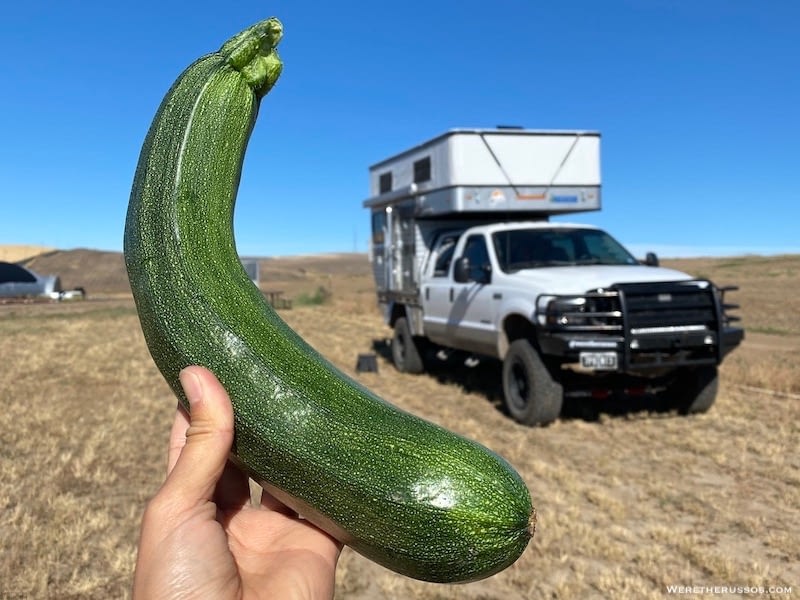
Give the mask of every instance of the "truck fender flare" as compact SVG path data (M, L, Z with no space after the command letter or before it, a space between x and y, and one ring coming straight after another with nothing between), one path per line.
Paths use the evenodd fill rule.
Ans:
M497 341L497 355L499 359L503 360L507 353L511 344L516 340L522 338L528 339L535 343L536 335L536 328L532 320L534 316L532 307L521 304L513 310L504 311L504 315L499 322Z
M403 302L395 300L389 300L386 304L384 320L390 327L394 327L398 319L405 318L408 322L412 335L419 337L424 334L423 321L423 313L421 307L407 304Z

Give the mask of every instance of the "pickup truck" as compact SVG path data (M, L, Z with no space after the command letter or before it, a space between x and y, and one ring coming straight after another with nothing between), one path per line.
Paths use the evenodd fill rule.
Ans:
M658 394L683 414L707 411L717 398L719 363L744 337L725 295L736 288L715 286L712 282L659 266L655 254L640 262L608 233L594 226L549 220L553 214L599 209L599 181L591 158L598 151L588 133L487 130L456 130L372 167L374 196L364 202L372 212L373 235L370 250L378 297L387 324L393 328L392 356L395 366L402 372L422 373L435 353L455 351L502 360L502 386L508 414L525 425L545 425L559 418L565 395L599 397L636 388ZM534 143L560 155L539 152L562 173L566 165L570 180L555 184L559 173L529 177L521 182L512 181L513 165L523 165L525 173L536 160L524 161L517 154L537 154ZM485 160L500 165L500 181L476 182L478 157L465 158L471 150L489 149ZM432 162L435 157L449 168L436 170ZM405 184L393 189L387 182L398 179ZM512 143L504 136L520 136Z
M675 407L683 413L707 411L715 400L718 383L717 365L742 339L743 330L732 326L725 297L728 288L718 289L710 282L652 264L643 265L605 231L594 227L564 223L523 222L498 223L439 233L419 273L419 297L399 301L385 297L388 323L393 327L392 358L398 370L419 374L424 370L425 356L435 345L503 360L502 385L507 408L512 417L525 424L546 424L559 417L565 393L608 391L647 387L670 395Z

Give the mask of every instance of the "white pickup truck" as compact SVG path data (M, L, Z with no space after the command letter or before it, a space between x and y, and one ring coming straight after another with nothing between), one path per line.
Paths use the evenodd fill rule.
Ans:
M737 318L729 315L724 288L677 271L659 267L654 254L643 265L609 234L596 227L549 220L554 215L600 209L599 134L590 132L496 129L492 130L454 130L370 167L373 196L364 203L372 212L371 258L380 302L388 325L393 328L392 357L398 370L420 374L436 352L452 350L501 359L505 404L512 418L529 425L546 424L558 419L565 394L599 397L635 388L663 395L681 413L707 411L715 400L718 384L717 365L743 338L743 329L731 325Z

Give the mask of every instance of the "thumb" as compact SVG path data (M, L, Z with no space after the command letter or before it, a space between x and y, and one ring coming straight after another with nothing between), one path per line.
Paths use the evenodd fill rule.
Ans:
M213 373L203 367L191 366L181 371L179 378L189 403L189 423L182 446L173 439L170 444L171 452L169 463L172 467L164 484L165 491L184 507L212 499L215 487L223 472L229 455L233 439L233 411L228 395ZM180 435L175 427L172 435ZM176 419L176 426L181 419L180 414Z

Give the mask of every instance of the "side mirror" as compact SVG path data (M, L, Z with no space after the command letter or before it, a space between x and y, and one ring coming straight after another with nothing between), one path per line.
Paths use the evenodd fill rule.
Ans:
M479 278L475 280L479 283L486 284L491 283L492 277L492 269L490 264L486 264L481 267Z
M648 252L644 261L645 265L654 267L658 267L660 263L659 264L659 259L655 252Z
M473 268L468 257L462 256L455 261L453 277L456 283L466 283L472 281L483 284L487 284L491 282L491 266L488 264L480 268Z
M454 268L454 272L453 276L455 281L459 283L465 283L469 281L470 277L470 268L469 259L466 257L460 257L455 261Z

